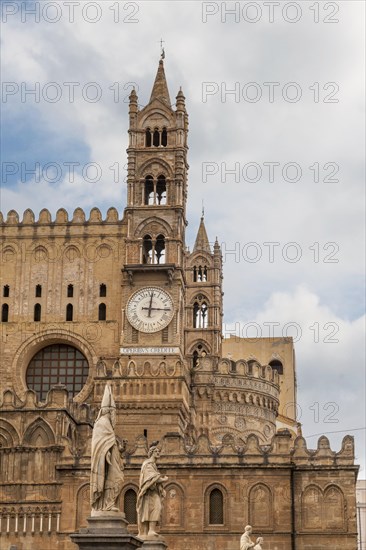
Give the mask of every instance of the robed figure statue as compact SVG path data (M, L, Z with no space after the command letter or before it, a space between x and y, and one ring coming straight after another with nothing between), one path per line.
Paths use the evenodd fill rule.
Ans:
M100 410L94 425L92 436L91 457L90 497L91 503L92 513L103 511L120 511L116 503L122 489L124 477L123 470L123 462L122 458L123 446L117 439L114 431L116 420L116 408L110 385L108 383L105 388Z
M168 480L168 476L162 476L157 469L156 462L160 455L160 451L157 445L153 444L148 451L148 457L142 464L139 483L139 491L137 499L137 506L139 537L142 538L159 536L155 529L160 519L165 492L162 483Z
M252 528L249 524L245 527L245 531L241 537L240 544L240 550L249 550L249 549L254 547L255 543L251 541Z

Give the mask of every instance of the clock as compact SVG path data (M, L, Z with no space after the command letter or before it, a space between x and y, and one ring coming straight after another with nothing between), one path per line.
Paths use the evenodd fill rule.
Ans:
M133 327L142 332L149 333L157 332L165 328L171 321L174 315L174 306L172 297L165 291L157 287L146 287L137 291L129 298L126 309L126 313L128 320Z

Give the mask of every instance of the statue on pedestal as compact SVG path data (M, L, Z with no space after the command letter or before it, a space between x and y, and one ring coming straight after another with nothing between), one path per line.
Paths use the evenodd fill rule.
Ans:
M107 511L119 512L117 505L117 500L122 489L124 479L122 454L124 450L125 442L121 443L116 437L114 430L116 421L116 408L110 385L106 384L100 410L94 425L92 436L91 458L90 498L91 502L92 514L98 512Z
M142 463L139 485L139 492L137 498L137 506L139 537L144 539L159 536L155 529L160 519L165 492L162 483L168 480L168 477L160 475L156 465L156 461L160 455L160 451L156 443L151 446L148 452L148 458Z
M254 546L254 550L262 550L262 546L263 542L264 539L262 537L258 537L256 541L256 545Z
M245 527L245 531L244 533L241 537L240 544L240 550L249 550L249 549L254 547L255 543L251 541L251 537L250 536L252 532L252 528L249 524Z

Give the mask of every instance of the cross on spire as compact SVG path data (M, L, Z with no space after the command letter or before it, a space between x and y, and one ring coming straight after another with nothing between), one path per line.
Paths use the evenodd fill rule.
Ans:
M165 51L163 45L166 42L162 40L164 39L160 39L161 56L161 59L164 59L165 57Z

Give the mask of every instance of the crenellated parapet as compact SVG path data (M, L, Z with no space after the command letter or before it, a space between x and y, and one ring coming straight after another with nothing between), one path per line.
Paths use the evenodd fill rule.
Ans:
M167 433L161 442L161 456L158 463L167 468L173 465L204 465L239 465L274 467L279 465L286 466L296 469L310 468L334 468L354 465L354 438L348 435L343 438L341 449L337 452L330 449L329 442L325 436L319 437L316 450L308 450L304 439L300 437L294 440L286 429L273 435L268 444L262 446L256 434L250 434L242 445L238 445L230 435L225 436L219 446L208 435L200 435L196 440L191 441L177 433ZM148 447L146 439L141 436L128 445L126 455L127 466L141 465L141 460L147 456ZM328 456L324 455L325 439L327 443L327 448L332 455L331 463ZM303 455L304 450L307 454L307 459Z
M88 217L82 208L79 207L74 210L72 217L70 218L68 213L63 207L58 210L54 219L48 209L42 209L39 213L37 221L34 212L30 209L26 209L23 214L22 219L17 211L11 209L5 218L0 211L0 224L5 227L10 226L28 227L32 225L36 226L43 225L60 225L99 224L103 223L108 224L117 224L123 221L119 216L117 209L113 207L108 209L105 219L103 219L100 210L95 207L91 209Z

